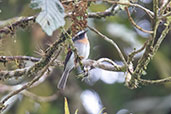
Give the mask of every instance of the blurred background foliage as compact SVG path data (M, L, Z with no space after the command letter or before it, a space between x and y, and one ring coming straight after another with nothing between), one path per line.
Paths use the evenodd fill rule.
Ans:
M6 114L60 114L64 113L64 96L68 97L69 106L71 113L74 113L77 108L79 114L89 113L90 114L96 114L104 107L107 109L103 110L109 114L113 114L119 111L125 109L136 114L171 114L171 84L169 83L161 85L156 85L144 86L134 90L131 90L124 86L124 81L108 83L108 80L116 80L112 79L104 80L100 75L95 83L89 84L76 78L77 70L73 70L67 84L67 87L63 93L59 95L57 99L51 102L37 102L28 97L18 95L18 99ZM124 52L125 56L135 48L138 50L149 37L149 34L142 33L131 25L128 19L125 11L120 11L115 16L98 19L88 19L88 25L96 27L101 32L116 42L123 52ZM44 50L53 42L59 38L57 36L59 31L55 32L52 37L49 37L43 32L38 24L35 24L24 29L17 30L17 34L8 36L0 40L0 54L8 56L23 55L38 57L42 56L36 53L41 50ZM171 75L171 55L170 51L171 47L171 33L170 31L166 38L162 44L158 52L148 66L147 73L143 78L150 79L160 79ZM4 24L4 20L21 16L28 16L35 15L37 11L32 10L29 6L29 0L1 0L0 5L1 12L0 15L0 25ZM91 50L89 58L97 60L102 57L106 57L122 64L117 51L113 47L91 31L89 31L88 36L90 40ZM56 85L62 73L63 69L62 67L56 67L51 75L47 79L45 82L34 88L30 89L31 92L41 96L49 96L58 91ZM130 10L134 19L137 24L145 29L150 30L152 26L148 16L141 10L137 8L130 8ZM91 12L103 11L109 7L109 5L101 2L90 4L89 11L93 11ZM152 10L152 0L139 0L138 4L140 4L149 9ZM1 70L6 69L16 69L15 63L9 63L5 68L3 64L0 65ZM62 53L58 59L63 62L66 53ZM164 26L165 25L160 25L158 32L159 35ZM0 95L2 97L8 93L1 92ZM135 60L135 64L140 56L142 53L137 56ZM118 74L118 78L123 77L123 74ZM92 105L94 101L97 105Z

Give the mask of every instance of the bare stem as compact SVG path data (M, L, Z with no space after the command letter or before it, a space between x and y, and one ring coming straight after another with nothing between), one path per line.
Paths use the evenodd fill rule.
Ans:
M83 60L82 62L84 66L89 66L95 68L99 68L105 70L112 71L116 71L125 72L126 66L117 65L115 62L107 58L102 58L98 60L97 61L88 59L89 60ZM111 63L111 65L103 63L105 61L109 63Z
M164 4L163 3L160 9L160 15L163 15L166 9L170 3L171 1L170 0L166 0L168 1Z
M113 0L103 0L103 1L114 4L126 5L127 6L137 7L145 11L150 17L151 18L153 18L154 14L153 12L146 8L138 4L136 4L128 2L112 1Z
M158 17L159 5L159 1L157 0L153 0L153 6L154 16L157 17Z
M169 23L167 23L165 28L162 32L162 33L159 38L157 42L154 47L154 52L155 54L158 50L158 49L160 46L162 42L168 33L171 29L170 21L167 22Z
M114 41L110 39L106 36L101 33L96 29L89 26L88 27L89 29L93 31L100 36L106 41L113 45L116 49L118 51L119 55L123 62L124 62L125 66L128 66L126 61L121 51L117 45Z
M136 24L132 18L130 13L127 6L126 8L125 6L125 9L128 15L128 17L131 23L138 29L146 33L152 34L153 32L154 31L149 31L142 28Z
M103 12L89 12L88 15L89 18L96 18L100 19L106 17L115 15L120 9L116 6L112 5L113 6L107 9Z
M143 85L147 85L158 84L162 84L167 82L171 82L171 76L163 79L157 80L152 80L138 79L138 81Z
M164 19L170 16L171 16L171 12L167 12L169 13L163 14L163 15L158 18L160 19Z
M50 96L39 96L33 93L26 90L21 92L23 93L22 94L34 100L34 101L43 102L50 102L56 100L58 96L58 93L56 93Z
M11 61L20 60L24 60L33 62L37 62L41 59L39 58L37 58L29 56L0 56L0 62L4 62L3 63Z
M148 39L141 48L137 50L135 50L131 53L128 55L128 59L127 63L128 63L132 62L135 55L141 52L145 49L148 42Z

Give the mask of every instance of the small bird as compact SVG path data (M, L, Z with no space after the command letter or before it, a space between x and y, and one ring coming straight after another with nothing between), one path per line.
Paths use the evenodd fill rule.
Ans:
M79 56L83 59L87 59L89 55L90 50L90 46L88 38L86 33L87 31L85 30L81 30L83 31L78 32L72 39L74 43L74 45L76 48ZM69 50L65 59L64 66L64 71L61 78L60 79L58 83L58 86L56 86L60 89L64 90L66 85L67 80L70 72L75 66L75 58L76 60L74 52L71 50Z

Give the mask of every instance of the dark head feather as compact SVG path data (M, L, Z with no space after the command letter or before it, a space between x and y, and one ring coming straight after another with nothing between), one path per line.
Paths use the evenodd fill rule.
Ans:
M79 32L73 37L73 41L75 41L79 39L81 39L85 37L85 33L89 30L83 30Z

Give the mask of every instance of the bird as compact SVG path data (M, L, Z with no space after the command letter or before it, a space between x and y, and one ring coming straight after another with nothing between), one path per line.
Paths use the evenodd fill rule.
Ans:
M81 31L80 31L72 38L74 45L77 50L78 54L78 56L82 58L82 60L84 60L88 58L90 51L90 45L87 34L87 30L83 30ZM62 75L58 83L57 88L63 90L64 90L66 85L69 74L71 70L75 67L76 63L75 64L76 60L75 62L76 58L74 52L70 49L69 48L67 55L65 59L64 66L64 70Z

